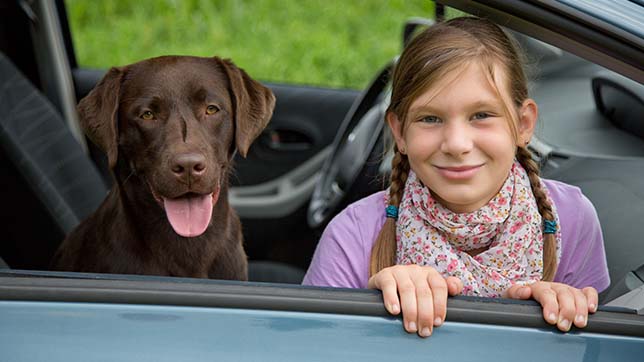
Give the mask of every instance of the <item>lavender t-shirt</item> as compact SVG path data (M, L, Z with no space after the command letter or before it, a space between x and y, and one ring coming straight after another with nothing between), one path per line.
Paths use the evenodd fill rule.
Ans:
M302 283L308 285L353 288L366 288L369 276L369 265L371 249L386 219L384 209L384 191L369 196L350 205L333 219L326 228L317 247L311 264ZM554 280L578 288L591 286L602 292L610 283L601 230L596 211L591 203L581 192L579 188L553 180L543 180L556 207L559 216L562 236L561 257Z

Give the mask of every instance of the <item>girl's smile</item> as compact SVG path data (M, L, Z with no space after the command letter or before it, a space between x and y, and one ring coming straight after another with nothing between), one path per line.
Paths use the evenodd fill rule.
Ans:
M485 165L484 163L476 165L468 166L442 166L434 165L442 177L449 179L458 180L464 180L469 179L475 176L478 171Z

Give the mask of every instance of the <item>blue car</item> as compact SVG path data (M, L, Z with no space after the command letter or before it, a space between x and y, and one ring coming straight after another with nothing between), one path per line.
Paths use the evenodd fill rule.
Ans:
M453 361L644 361L644 234L639 228L644 218L644 3L635 0L483 1L438 0L434 18L422 13L401 26L403 44L421 28L459 13L486 17L512 32L539 70L531 86L532 96L540 106L540 128L530 146L541 164L543 176L579 186L595 205L603 228L611 285L601 294L599 311L589 316L587 327L563 333L543 320L541 307L536 302L459 296L448 298L447 322L426 339L404 332L401 317L387 314L379 291L299 286L325 224L348 204L382 188L381 178L389 172L387 158L382 159L386 135L383 119L393 60L376 72L371 83L362 91L266 82L278 99L269 128L260 136L245 159L239 159L229 198L242 221L249 260L249 282L151 276L58 272L48 270L49 261L65 235L100 204L111 180L103 156L80 135L74 105L94 87L105 71L78 66L64 0L6 1L0 4L0 160L2 235L0 243L0 361L330 361L428 360Z

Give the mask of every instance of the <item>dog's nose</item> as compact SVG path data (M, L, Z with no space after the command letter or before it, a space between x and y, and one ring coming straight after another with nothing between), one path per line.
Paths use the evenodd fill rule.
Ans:
M193 178L201 176L205 172L206 168L206 159L202 154L198 153L183 153L185 154L180 154L175 157L171 168L173 173L180 178L184 178L189 177Z

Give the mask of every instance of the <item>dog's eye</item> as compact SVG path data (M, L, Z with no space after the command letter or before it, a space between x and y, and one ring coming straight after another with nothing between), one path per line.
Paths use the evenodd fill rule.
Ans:
M145 120L150 120L154 119L154 114L150 111L146 111L142 113L140 117Z
M219 110L219 108L213 105L208 105L206 109L206 114L208 115L212 115L218 112Z

